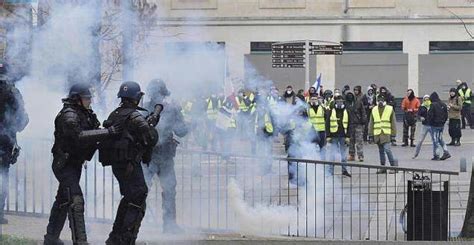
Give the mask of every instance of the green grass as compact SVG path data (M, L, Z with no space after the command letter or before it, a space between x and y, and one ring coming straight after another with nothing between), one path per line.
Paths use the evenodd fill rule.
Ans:
M9 235L0 235L0 244L5 245L24 245L37 244L34 240L30 240L30 239L16 237Z

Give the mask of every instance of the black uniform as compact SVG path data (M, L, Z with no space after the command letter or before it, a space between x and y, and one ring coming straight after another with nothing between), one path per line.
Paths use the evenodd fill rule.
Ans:
M174 136L183 137L188 133L188 129L184 122L183 116L181 112L180 107L172 105L165 104L164 109L160 116L160 121L157 126L160 137L157 145L153 150L153 155L152 160L148 166L144 165L143 171L149 187L152 183L152 179L155 174L158 176L162 190L163 227L165 232L174 232L174 228L176 227L176 187L177 183L176 179L174 158L176 154L176 150L178 143L174 138ZM147 108L152 108L156 104L151 101Z
M117 178L122 196L113 227L106 244L134 244L139 230L140 225L145 213L146 201L148 190L140 164L142 161L149 164L151 157L151 151L158 139L157 133L153 126L148 123L146 118L137 110L141 109L135 104L125 99L120 106L111 113L104 125L123 125L123 133L117 136L110 142L105 142L103 147L100 148L100 161L105 165L112 165L113 174Z
M91 137L90 132L102 132L108 134L107 130L88 131L94 130L99 128L100 124L96 116L92 110L85 108L72 99L63 99L64 106L55 119L55 130L54 135L55 141L52 149L53 157L52 169L55 176L59 183L57 194L51 210L47 232L45 236L45 243L58 239L65 222L67 215L68 217L73 236L72 241L79 243L87 241L84 218L84 203L83 194L79 184L82 170L82 166L85 161L91 160L97 148L96 137Z
M8 178L10 165L15 163L20 149L16 146L16 134L24 129L28 123L28 117L24 109L24 105L22 97L19 91L12 83L2 80L0 83L0 188L0 223L7 223L3 216L3 212L6 198L8 195Z
M148 84L147 93L150 94L151 101L147 105L148 110L153 110L156 104L164 104L164 108L160 115L160 119L156 127L160 136L157 146L153 148L153 153L151 163L143 166L143 169L148 186L152 186L152 179L155 174L158 176L162 189L163 228L163 232L179 232L180 230L176 223L176 188L177 182L174 167L174 158L176 154L176 150L178 143L173 136L184 137L188 132L188 128L185 123L180 107L172 104L163 103L164 99L171 94L167 88L165 83L160 79L154 79ZM202 108L204 113L208 105L203 103ZM217 105L218 96L212 105Z

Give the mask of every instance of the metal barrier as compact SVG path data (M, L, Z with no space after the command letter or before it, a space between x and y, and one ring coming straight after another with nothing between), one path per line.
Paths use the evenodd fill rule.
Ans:
M408 181L412 181L415 174L429 177L431 188L442 190L450 184L451 177L458 172L428 170L352 163L345 164L353 178L343 177L340 173L342 163L302 159L290 159L282 157L269 158L246 155L225 156L219 153L188 150L180 149L175 159L175 169L177 178L176 197L178 223L188 230L197 230L207 232L247 231L257 233L329 239L364 240L406 240L405 225L400 222L400 215L405 209L408 199ZM22 141L23 151L18 163L10 168L9 193L6 208L8 213L35 215L47 215L54 199L57 183L52 174L50 149L52 144L50 140L37 141ZM94 158L83 170L81 181L86 202L86 218L97 221L112 222L120 197L118 184L114 178L109 167L104 168ZM155 178L147 200L147 211L145 222L156 224L161 224L161 190L159 181ZM296 167L294 184L288 181L289 161ZM448 237L451 233L450 208L446 217L448 221ZM334 176L326 173L334 166ZM377 175L378 170L386 170L389 172ZM421 220L422 225L428 225L425 220ZM448 205L450 197L448 193Z

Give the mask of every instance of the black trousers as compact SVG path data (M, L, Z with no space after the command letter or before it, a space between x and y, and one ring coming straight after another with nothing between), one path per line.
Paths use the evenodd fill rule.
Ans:
M117 212L112 231L109 236L115 240L119 240L124 244L134 244L137 237L142 220L145 214L146 204L146 199L148 191L141 165L138 163L133 163L127 164L121 163L123 164L112 165L112 170L114 175L118 181L121 195L123 196L120 202Z
M47 236L58 239L69 213L69 218L70 228L75 230L75 240L80 241L87 241L85 227L83 203L81 208L76 205L76 209L71 209L74 207L73 202L74 197L78 197L82 198L83 194L80 185L80 181L83 161L68 160L62 169L53 168L53 172L59 184L56 196L51 211L47 228Z
M471 116L471 104L463 104L463 106L461 112L461 116L462 128L465 128L467 124L467 126L472 127L473 125L473 124ZM467 120L467 123L466 122Z
M459 119L449 119L449 134L452 139L461 138L462 134L461 127L461 120Z

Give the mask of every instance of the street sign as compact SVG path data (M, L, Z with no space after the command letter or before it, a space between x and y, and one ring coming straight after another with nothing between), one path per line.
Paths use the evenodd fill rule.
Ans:
M272 59L272 62L275 63L304 63L305 61L305 59L303 58L301 59Z
M273 63L272 66L272 68L305 68L305 64L304 63L300 64L294 64L278 63Z
M310 54L315 55L342 55L343 51L343 48L341 44L333 44L335 45L329 44L330 45L323 44L325 45L312 45L310 48Z
M343 51L342 50L338 51L321 51L315 50L317 51L310 51L310 55L342 55L343 53Z
M272 58L305 58L305 54L303 53L301 54L272 54Z

